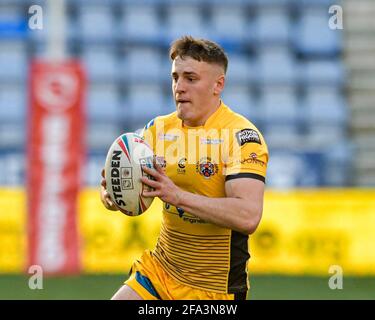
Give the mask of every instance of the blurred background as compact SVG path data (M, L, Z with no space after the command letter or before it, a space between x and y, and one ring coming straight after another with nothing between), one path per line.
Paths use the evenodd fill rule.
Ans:
M249 297L253 299L375 299L375 251L371 245L374 241L375 211L375 26L375 2L371 0L195 0L76 0L56 1L0 0L0 299L108 299L126 278L131 261L146 247L152 247L156 240L160 218L158 200L143 217L131 218L104 210L99 201L98 185L107 150L115 138L122 133L139 129L156 116L173 112L175 107L172 99L168 50L170 43L179 36L188 34L217 41L229 55L229 66L223 99L226 104L252 121L265 136L270 152L264 215L261 225L250 241L252 258L249 267L253 289ZM46 217L30 209L37 200L32 176L35 153L28 151L39 140L33 136L38 129L33 110L38 92L35 62L62 63L63 59L77 62L82 84L79 97L82 143L77 150L80 165L76 209L66 214L74 220L74 244L60 239L67 251L73 250L76 262L46 272L43 290L31 290L28 286L30 264L43 264L33 252L44 237L35 235L34 219L42 230ZM341 266L344 277L344 288L333 290L327 285L330 278L329 267ZM42 9L42 29L32 28L29 21L38 11L29 10L35 4ZM53 257L53 247L48 241L41 247ZM56 224L61 222L54 212Z

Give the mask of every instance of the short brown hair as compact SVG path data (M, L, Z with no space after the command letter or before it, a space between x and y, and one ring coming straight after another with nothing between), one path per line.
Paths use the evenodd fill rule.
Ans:
M217 64L223 67L226 74L228 64L228 60L227 56L224 51L219 45L214 42L204 39L197 39L190 36L183 36L172 43L170 48L169 55L172 60L179 56L182 58L186 57L190 57L198 61L204 61L204 62Z

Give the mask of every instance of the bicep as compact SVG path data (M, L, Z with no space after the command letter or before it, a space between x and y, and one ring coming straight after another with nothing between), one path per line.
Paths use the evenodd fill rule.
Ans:
M264 182L257 179L249 178L235 178L237 179L232 179L225 182L225 187L226 197L242 199L250 202L258 207L262 212L265 185Z

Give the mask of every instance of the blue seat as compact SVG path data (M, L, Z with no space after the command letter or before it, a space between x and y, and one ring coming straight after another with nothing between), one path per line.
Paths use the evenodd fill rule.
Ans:
M211 7L211 19L209 23L209 29L212 34L211 38L215 38L219 43L237 42L245 40L249 36L248 23L246 13L242 6L233 6L233 4L219 3Z
M336 56L341 51L341 41L342 33L338 30L331 30L328 26L329 16L327 8L323 7L319 8L307 8L301 12L302 14L296 26L295 33L294 32L295 37L294 41L296 50L300 53L305 55L322 56Z
M127 52L126 56L122 63L122 77L127 81L132 83L147 82L154 82L159 80L169 75L170 71L166 74L162 74L162 60L159 52L157 48L151 47L131 47ZM167 57L164 59L168 61Z
M311 87L307 90L305 98L305 102L306 112L310 123L336 125L334 124L344 125L348 122L348 113L346 104L343 96L340 91L337 87L320 87Z
M24 125L26 113L26 108L27 102L25 90L26 92L26 88L22 85L0 85L0 123L18 123Z
M270 159L267 171L267 185L274 188L279 188L284 190L289 188L302 187L312 187L321 186L323 182L321 168L324 163L324 159L322 153L315 151L293 151L271 150L272 156Z
M112 121L116 122L120 115L120 95L117 86L114 84L90 84L88 90L88 110L89 120L98 122L101 121Z
M170 42L184 35L190 35L196 37L207 38L208 32L203 19L201 8L199 5L191 4L176 4L166 8L166 14L167 14L165 26L165 32L167 36L165 39L167 44L170 44Z
M116 25L112 6L108 5L90 4L81 4L78 9L77 19L77 23L78 29L83 40L104 40L106 41L112 39L116 33L113 31L117 30L118 26Z
M165 100L161 86L157 85L131 85L129 88L128 96L124 104L128 111L126 114L126 117L131 120L132 124L138 128L142 127L151 119L155 117L163 114L163 107Z
M308 86L317 85L340 86L344 84L346 75L344 68L341 61L334 59L319 59L317 60L309 60L304 63L303 64L300 69L300 79L303 84Z
M85 163L85 166L83 166L84 174L82 175L84 180L83 182L85 186L98 187L100 184L102 178L101 177L101 170L103 169L106 158L106 152L101 152L89 151L87 159Z
M341 142L330 146L326 150L324 155L325 157L325 165L322 169L324 174L324 184L328 186L342 187L349 185L353 176L353 164L355 151L354 144L347 139L343 139Z
M300 112L297 101L296 91L295 87L291 86L266 86L261 89L261 95L259 101L260 108L262 111L262 118L267 122L271 124L281 124L292 125L297 124L300 116Z
M255 4L259 7L272 6L286 6L292 3L294 1L292 0L244 0Z
M25 18L26 13L23 4L18 4L13 1L4 1L0 5L0 38L12 40L17 39L25 39L27 34L28 28L27 21Z
M159 40L161 25L158 14L158 6L154 4L138 4L132 3L130 4L125 4L123 7L123 13L120 24L123 31L124 39L129 40L140 42L145 41L157 42Z
M323 146L326 145L334 145L345 139L348 121L348 113L347 106L345 101L337 88L321 87L315 87L309 89L304 100L306 112L307 125L306 127L308 136L307 139L311 144Z
M119 65L117 57L115 52L112 47L90 45L84 47L81 57L86 68L89 76L89 80L94 81L113 81L118 78L118 73Z
M6 168L6 170L0 170L0 186L23 186L25 183L25 154L21 151L14 151L11 149L4 149L0 151L0 168Z
M25 43L18 41L6 40L8 41L0 41L0 82L11 81L26 82L28 71L28 64Z
M265 7L260 7L257 13L254 26L254 32L255 40L258 44L267 43L285 43L289 41L291 32L291 29L287 7L277 6L263 6Z
M252 94L248 86L230 85L232 86L227 86L223 92L223 102L227 105L234 111L242 115L246 118L254 122L257 122L259 116L258 113L258 109L256 104L252 96Z
M296 80L297 71L297 67L295 59L292 53L287 46L275 46L265 46L260 48L258 52L258 61L256 73L258 75L257 80L262 84L272 85L289 84L294 84Z
M226 77L226 81L229 85L240 84L246 84L256 77L255 71L254 69L254 65L250 59L247 54L237 54L233 53L229 55L229 64Z
M14 148L23 149L25 145L27 131L26 133L26 126L24 122L8 122L6 123L1 123L0 128L0 148Z
M343 1L341 0L293 0L295 3L295 5L298 5L302 10L307 8L308 7L324 7L327 11L330 5L341 5Z
M88 150L95 151L101 151L105 154L115 139L122 133L123 133L121 128L117 123L107 122L96 122L90 121L92 122L88 122L86 133L87 133L87 140L86 138Z

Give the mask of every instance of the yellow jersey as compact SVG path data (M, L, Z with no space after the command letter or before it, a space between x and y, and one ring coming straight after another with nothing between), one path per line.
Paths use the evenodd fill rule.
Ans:
M222 102L220 106L201 127L188 127L178 118L176 112L153 119L144 127L143 136L153 149L158 161L163 166L167 176L180 188L189 192L213 198L225 197L225 182L230 179L248 177L265 181L268 158L268 149L262 134L249 120L234 112ZM247 262L250 257L248 250L248 236L232 230L209 223L168 203L164 203L161 231L155 248L152 253L170 276L180 283L196 288L221 293L234 293L247 290Z

